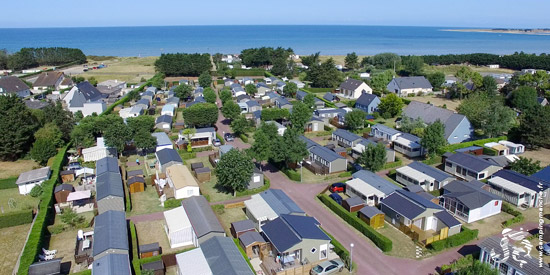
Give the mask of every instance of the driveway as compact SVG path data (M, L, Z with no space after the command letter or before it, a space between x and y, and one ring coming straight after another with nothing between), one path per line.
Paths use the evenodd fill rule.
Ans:
M230 120L225 118L220 110L219 112L218 121L216 122L217 132L222 138L225 133L232 133L232 131L230 127ZM240 138L236 137L235 136L234 141L230 142L226 142L227 145L231 145L239 149L246 149L251 147L251 145L247 143L244 143ZM221 101L218 95L217 102L217 106L219 107L223 106L222 105Z

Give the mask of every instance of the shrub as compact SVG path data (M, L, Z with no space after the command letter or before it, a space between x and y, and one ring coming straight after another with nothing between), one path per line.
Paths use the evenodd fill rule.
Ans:
M51 235L53 235L58 234L63 232L65 229L64 225L59 224L57 225L53 225L47 228Z
M457 234L451 236L443 240L436 241L429 244L428 248L435 251L440 251L445 249L462 245L471 241L478 237L478 229L471 230L463 226L461 232Z
M330 130L329 131L325 131L319 132L316 133L316 136L323 136L332 135L332 132L334 131Z
M290 179L294 181L301 181L301 175L297 171L290 169L285 168L281 170L283 171L283 173Z
M75 273L71 273L71 275L90 275L92 274L91 269L87 269L85 270L84 270L80 272Z
M191 149L194 150L192 151L196 153L199 152L207 151L211 151L213 150L212 146L204 146L206 147L195 148Z
M368 238L372 240L376 246L378 246L382 251L387 252L392 251L392 241L378 232L370 226L356 216L356 213L351 213L338 204L327 195L325 194L321 194L317 196L322 202L336 214Z
M41 185L39 184L36 185L31 189L30 194L31 196L36 198L37 197L41 196L43 192L43 189Z
M483 139L455 144L448 145L440 148L438 149L437 154L441 155L447 152L453 152L458 149L464 148L472 146L479 146L483 147L485 143L493 142L497 142L501 140L505 140L508 138L504 136L499 136L501 137Z
M18 187L15 183L17 179L17 177L10 177L12 178L0 179L0 190L3 189L7 189L16 188Z
M502 211L514 216L514 217L502 223L504 227L508 227L516 223L519 223L523 221L524 219L524 217L521 212L518 211L514 209L511 205L507 203L503 203L502 207Z
M240 137L243 142L248 143L248 137L244 134L240 134Z
M182 199L169 199L164 202L164 208L169 209L175 208L181 206Z
M22 211L11 212L5 213L7 214L0 215L0 228L4 228L9 227L25 224L31 223L33 218L31 210L20 210Z
M222 145L225 145L225 140L219 135L220 134L216 132L216 138L219 139Z
M332 132L333 129L329 126L325 124L323 125L324 131L331 132Z
M133 274L137 275L141 275L141 269L138 251L138 247L137 236L135 227L134 223L130 220L129 225L131 239L132 259L131 259L133 270L134 268L134 272Z
M386 163L384 164L382 169L384 170L389 169L395 168L401 166L402 166L402 160L396 158L396 161L390 163Z
M82 224L85 220L84 216L80 216L70 208L66 208L60 216L61 216L61 221L73 228L80 224Z
M243 196L247 196L265 191L270 188L270 181L265 176L264 179L264 185L261 187L249 190L248 189L243 191L237 192L237 195L238 197Z
M131 199L129 189L127 185L125 184L123 184L123 187L125 195L125 205L126 211L127 213L131 211L132 209Z
M251 270L255 270L251 263L249 258L246 253L243 249L241 245L240 244L239 239L235 238L233 238L233 240L235 244L238 248L241 254L246 261L249 266Z

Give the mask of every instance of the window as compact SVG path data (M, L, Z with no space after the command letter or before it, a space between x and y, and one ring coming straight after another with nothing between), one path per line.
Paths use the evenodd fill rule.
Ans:
M496 200L494 205L497 206L498 206L499 202L497 201Z
M193 190L187 190L187 196L193 196L194 192Z
M311 251L312 254L316 252L317 251L316 248L312 248Z
M444 164L448 167L452 167L452 163L448 162L447 162Z

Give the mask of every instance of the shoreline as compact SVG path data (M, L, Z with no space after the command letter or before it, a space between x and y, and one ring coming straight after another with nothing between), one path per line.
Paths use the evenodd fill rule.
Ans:
M442 29L439 31L456 32L470 32L485 33L506 34L513 34L534 35L550 35L550 31L546 31L540 30L532 32L527 32L520 30L508 30L488 29Z

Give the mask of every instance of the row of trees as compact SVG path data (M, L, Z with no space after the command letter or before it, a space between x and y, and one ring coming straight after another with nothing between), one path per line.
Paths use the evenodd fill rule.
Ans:
M286 61L289 57L289 56L295 52L291 48L285 49L281 47L276 48L268 47L263 47L259 48L255 48L245 49L241 51L240 57L244 65L257 67L271 65L275 66L277 62L281 63L281 59L286 65Z
M194 53L196 54L176 53L170 53L168 54L162 54L155 62L155 67L158 72L162 73L167 76L198 76L205 72L209 72L212 68L211 58L209 54L202 54Z
M539 55L533 54L527 54L523 52L517 52L511 55L500 55L483 53L465 54L433 55L427 55L421 56L427 64L437 64L446 65L467 63L480 66L492 64L498 64L502 67L517 70L527 69L531 68L535 69L550 70L550 55L543 53Z
M56 66L75 62L79 64L82 64L86 62L86 57L80 49L56 47L44 47L42 48L22 48L20 51L10 54L5 50L0 50L0 69L5 69L20 70L34 67L47 65Z

